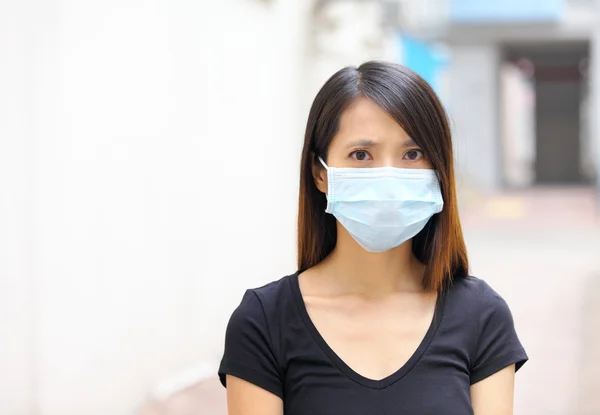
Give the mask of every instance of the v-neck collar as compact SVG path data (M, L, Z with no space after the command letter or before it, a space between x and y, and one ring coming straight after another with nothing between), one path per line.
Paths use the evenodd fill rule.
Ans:
M423 339L415 351L411 356L397 371L382 379L376 380L368 378L356 372L342 360L328 344L318 331L308 313L300 288L298 278L301 272L301 270L290 276L289 280L298 311L305 326L317 344L327 355L336 366L349 378L357 383L369 388L376 389L382 389L387 387L398 381L408 374L411 370L419 361L427 350L437 331L440 325L442 318L445 295L443 292L438 294L433 317L429 327Z

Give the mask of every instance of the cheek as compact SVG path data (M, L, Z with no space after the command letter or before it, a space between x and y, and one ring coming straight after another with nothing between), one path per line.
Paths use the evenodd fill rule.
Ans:
M425 156L415 162L413 162L413 164L416 168L423 169L433 169L433 165L428 157Z
M395 165L396 167L412 169L433 169L433 165L432 164L428 159L424 158L417 160L409 160L403 159L400 163L399 165Z
M427 159L425 157L421 162L421 168L428 169L432 169L433 167L432 163Z

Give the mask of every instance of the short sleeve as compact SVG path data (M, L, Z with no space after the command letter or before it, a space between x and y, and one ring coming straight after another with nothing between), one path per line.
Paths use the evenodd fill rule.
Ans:
M256 385L280 397L283 396L283 383L279 372L276 358L273 350L267 321L261 301L254 291L248 290L245 294L241 303L231 316L226 330L224 355L218 372L221 383L226 387L226 374L240 378Z
M479 335L476 352L472 365L470 377L471 384L476 383L513 364L518 371L528 359L527 355L516 333L511 312L505 300L486 283L481 280L481 299L477 312Z

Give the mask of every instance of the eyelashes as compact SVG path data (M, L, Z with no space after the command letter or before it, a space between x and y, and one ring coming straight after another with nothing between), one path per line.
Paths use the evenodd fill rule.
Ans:
M372 161L372 157L369 152L365 149L360 149L360 148L353 151L349 154L349 157L353 158L354 160L361 161L368 161L369 157Z
M348 154L348 157L356 161L362 162L374 160L371 154L367 149L361 148L357 148ZM409 161L417 161L421 160L425 158L425 154L423 150L418 148L414 148L406 151L403 155L402 159Z
M424 158L424 152L420 149L412 149L410 150L409 150L404 154L403 159L409 160L412 161L417 161L423 158ZM410 154L415 154L415 152L417 155L421 154L415 158L411 157L406 158Z

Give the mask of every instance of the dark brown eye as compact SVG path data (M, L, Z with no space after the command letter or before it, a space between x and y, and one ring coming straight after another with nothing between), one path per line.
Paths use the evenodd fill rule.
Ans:
M404 158L405 159L413 161L421 159L424 155L423 151L414 149L416 150L409 150L409 151L405 153Z
M350 155L351 157L358 161L367 161L370 159L372 159L371 156L368 151L364 150L355 150L357 151L353 151Z

